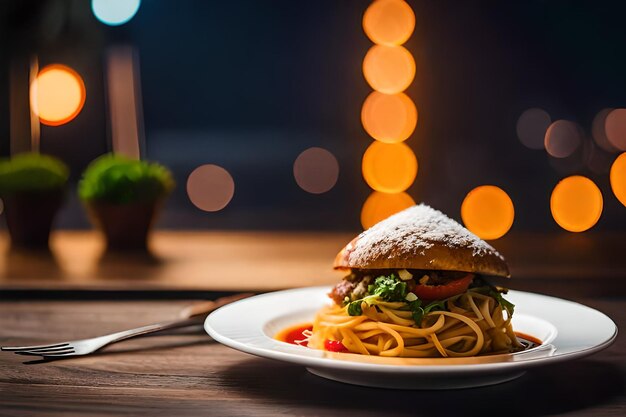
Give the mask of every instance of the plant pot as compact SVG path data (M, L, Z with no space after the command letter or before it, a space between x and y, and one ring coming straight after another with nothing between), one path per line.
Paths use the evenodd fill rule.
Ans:
M18 192L3 196L7 225L11 239L12 246L17 248L36 249L48 248L50 233L53 221L61 205L64 195L64 189L56 189L56 190L37 192Z
M88 202L86 206L92 221L105 236L107 245L107 250L126 250L147 251L148 236L152 226L160 207L160 201L123 204L112 204L101 202Z

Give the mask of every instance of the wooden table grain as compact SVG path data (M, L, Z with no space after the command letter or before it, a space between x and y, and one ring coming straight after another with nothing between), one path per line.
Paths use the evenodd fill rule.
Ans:
M501 415L505 416L569 414L579 416L626 416L626 341L622 336L607 350L585 359L534 369L518 380L495 386L473 389L433 392L392 390L358 387L325 380L308 373L303 367L251 356L217 344L200 331L188 331L182 334L154 336L131 340L111 347L101 354L66 360L40 363L9 353L0 353L0 416L18 417L144 415L181 416L270 416L283 415L322 416L402 416L407 415L442 416ZM0 345L50 342L90 336L175 317L190 301L30 301L0 302ZM626 328L626 299L579 299L607 314L622 328Z

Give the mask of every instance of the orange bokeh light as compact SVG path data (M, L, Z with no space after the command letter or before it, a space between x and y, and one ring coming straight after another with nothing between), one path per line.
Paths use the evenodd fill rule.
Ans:
M367 53L363 62L363 72L366 80L373 89L382 93L389 94L394 94L402 92L410 85L414 78L416 69L413 57L409 51L401 46L392 46L374 45Z
M484 185L475 188L466 195L461 207L461 215L463 222L468 229L482 239L496 239L501 237L509 231L513 223L515 214L513 202L506 192L497 186L489 185Z
M404 0L375 0L367 9L363 18L363 28L369 39L376 44L387 45L400 45L407 41L413 32L415 25L415 14L409 5Z
M601 215L603 207L603 198L600 190L592 180L582 176L570 176L560 181L553 190L550 201L550 206L553 218L563 229L573 232L581 232L589 229L595 225L599 219Z
M361 222L364 229L367 229L390 216L415 204L415 201L405 192L391 194L374 191L367 199L363 205L361 212Z
M372 92L365 101L362 108L361 119L363 126L369 135L375 139L387 143L397 143L406 140L414 131L417 123L418 113L414 103L406 94L402 93L392 95L384 94L377 92Z
M66 66L58 64L52 64L43 68L32 83L30 89L30 98L32 110L39 118L41 123L52 126L57 126L67 123L76 117L82 109L86 98L86 92L84 82L78 73L72 69Z
M613 163L611 167L610 174L610 181L612 189L615 195L620 202L626 207L626 153L622 153Z
M389 144L375 141L368 148L363 156L362 165L362 173L365 180L370 187L377 191L388 193L398 193L406 190L412 184L416 177L418 169L418 164L417 159L410 147L403 143Z

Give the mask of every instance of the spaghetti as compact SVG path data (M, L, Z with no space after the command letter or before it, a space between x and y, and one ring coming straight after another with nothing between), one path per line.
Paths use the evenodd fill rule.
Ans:
M350 310L350 305L334 305L323 308L316 316L308 341L309 348L324 349L329 341L338 341L348 352L369 355L389 357L465 357L483 354L508 353L523 349L516 337L511 326L511 311L504 311L499 300L489 293L477 288L468 290L443 301L441 310L428 312L416 323L414 312L409 309L407 301L386 301L381 297L368 297L360 301L359 315Z

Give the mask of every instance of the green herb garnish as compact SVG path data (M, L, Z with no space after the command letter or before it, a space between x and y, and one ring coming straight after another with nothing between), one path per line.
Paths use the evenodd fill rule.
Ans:
M421 308L421 300L417 300L409 303L409 307L412 312L412 317L418 326L420 326L423 319L426 315L432 311L446 310L445 300L432 302L425 307Z
M439 301L435 301L430 303L426 306L424 310L426 315L427 314L432 311L445 311L447 310L446 305L446 300L443 300Z
M349 302L347 311L350 316L358 316L363 314L361 305L364 299L360 299L355 301L350 303Z
M422 303L422 301L418 299L415 300L408 303L409 310L412 312L412 317L415 322L419 326L424 316L425 312L423 308L421 307Z
M374 284L368 286L368 292L372 295L377 295L385 301L393 302L404 301L407 294L407 284L399 279L393 274L390 275L377 277Z
M391 302L404 301L407 294L407 285L393 274L387 276L381 276L375 279L374 284L368 285L368 295L358 300L347 303L347 311L349 315L354 316L362 315L362 309L361 305L364 301L370 305L375 303L377 300L381 300Z
M490 291L490 295L497 300L501 307L506 310L509 317L509 318L513 316L515 305L504 298L500 292L496 290L492 291L494 290Z
M483 280L483 285L479 287L473 288L472 287L472 291L491 296L498 301L499 305L508 313L509 317L513 316L515 305L503 297L502 294L506 294L507 290L496 287L490 284Z

